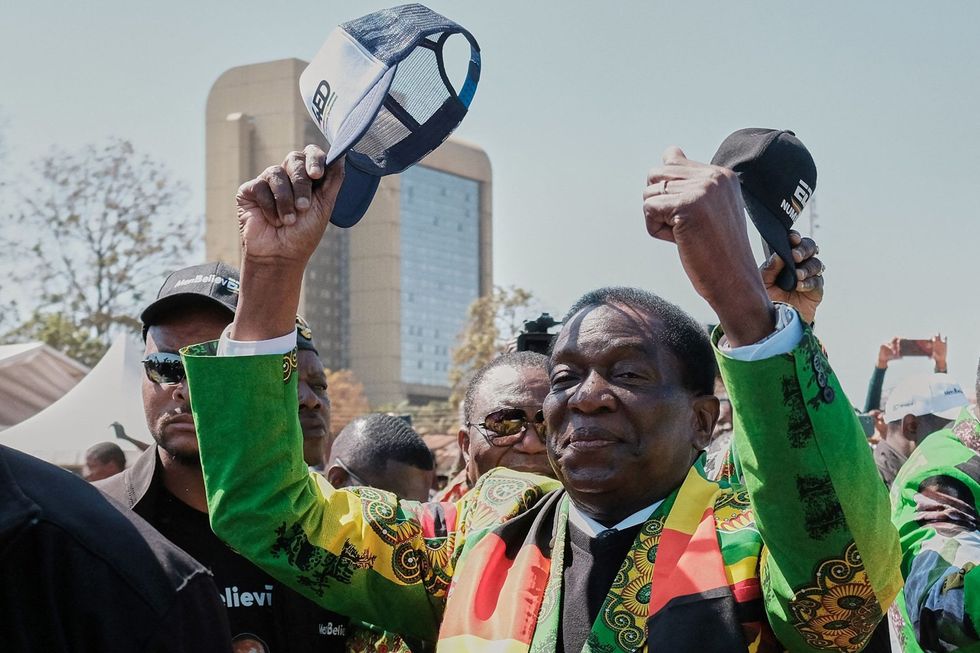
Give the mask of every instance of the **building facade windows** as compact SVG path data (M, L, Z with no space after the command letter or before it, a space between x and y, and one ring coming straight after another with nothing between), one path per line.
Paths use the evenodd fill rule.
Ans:
M448 386L449 353L465 323L468 306L479 296L479 182L422 166L416 166L401 174L400 206L401 274L401 314L402 326L401 359L402 383Z

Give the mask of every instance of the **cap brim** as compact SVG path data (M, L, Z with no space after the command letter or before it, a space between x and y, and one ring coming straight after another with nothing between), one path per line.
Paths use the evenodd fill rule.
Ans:
M792 290L796 285L796 269L788 232L782 222L757 199L743 187L742 194L749 215L757 230L768 245L784 262L785 266L777 278L777 284L786 291Z
M958 418L963 408L968 404L963 404L965 405L956 406L952 408L942 411L934 413L934 414L943 419L948 420L954 420Z
M380 177L365 172L354 166L348 158L345 162L345 177L337 198L330 222L338 227L347 228L354 226L364 215L368 209L378 188Z

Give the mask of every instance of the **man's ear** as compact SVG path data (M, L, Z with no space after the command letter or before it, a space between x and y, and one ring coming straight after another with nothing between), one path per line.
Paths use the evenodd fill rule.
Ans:
M469 429L465 427L461 427L458 432L457 437L457 443L463 457L464 462L464 466L469 464L470 457L469 450L470 439L469 436Z
M703 395L694 398L692 403L693 433L692 446L699 451L706 449L711 440L714 428L719 416L720 408L720 403L716 395Z
M907 414L902 419L902 432L905 437L912 442L916 442L918 433L920 426L919 420L915 415Z
M327 470L325 474L326 477L331 486L338 489L349 485L349 475L343 468L338 465L332 465Z

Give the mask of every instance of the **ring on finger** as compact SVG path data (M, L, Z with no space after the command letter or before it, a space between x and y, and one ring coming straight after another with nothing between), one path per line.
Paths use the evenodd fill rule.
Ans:
M664 195L668 194L667 187L668 179L667 181L666 179L661 181L661 190L660 194Z

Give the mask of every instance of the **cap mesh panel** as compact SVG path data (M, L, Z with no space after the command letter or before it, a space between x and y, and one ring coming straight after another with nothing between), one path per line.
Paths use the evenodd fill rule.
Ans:
M361 101L347 117L341 126L335 138L337 143L343 143L353 136L352 132L360 130L373 107L371 102L366 98Z
M445 101L450 96L440 75L435 52L427 48L419 47L414 50L399 64L389 93L418 123L425 123Z
M397 67L388 95L419 124L424 124L444 103L450 94L439 72L436 54L428 48L417 47ZM369 157L380 170L386 167L386 151L407 137L411 136L411 126L405 124L383 106L365 134L352 148L356 152ZM354 120L349 123L357 124Z
M342 24L342 28L357 39L364 48L380 60L389 65L396 63L401 55L408 46L433 33L447 30L460 31L461 27L456 23L419 4L410 4L382 10Z
M411 134L410 130L389 111L385 107L381 107L373 123L361 139L354 145L353 150L368 157L380 168L384 168L386 164L385 156L388 149Z

